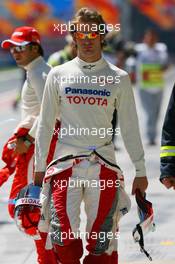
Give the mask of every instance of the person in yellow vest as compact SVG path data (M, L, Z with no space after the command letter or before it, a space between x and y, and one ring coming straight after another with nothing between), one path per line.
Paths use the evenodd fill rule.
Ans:
M77 53L76 51L76 47L74 43L71 35L67 35L65 39L67 43L67 45L61 50L55 52L49 56L48 60L48 64L53 67L57 66L69 61L76 57Z
M143 43L137 44L135 48L137 53L136 65L137 85L139 89L139 94L142 105L145 111L147 121L146 122L146 131L149 145L156 145L156 130L160 109L162 99L163 89L165 85L164 80L164 71L167 67L168 61L168 57L167 48L166 44L158 42L158 36L156 32L152 29L148 29L144 35Z

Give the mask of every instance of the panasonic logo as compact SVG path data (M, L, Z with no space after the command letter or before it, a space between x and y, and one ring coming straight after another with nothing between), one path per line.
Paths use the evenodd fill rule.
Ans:
M100 90L90 89L86 89L76 88L66 87L65 89L65 93L68 94L77 94L92 95L103 96L107 96L107 97L111 95L111 92L106 90L107 89Z

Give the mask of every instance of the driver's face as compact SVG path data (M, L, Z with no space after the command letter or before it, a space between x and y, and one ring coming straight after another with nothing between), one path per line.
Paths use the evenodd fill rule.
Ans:
M92 24L94 25L94 23L85 23L86 25L86 27L80 26L84 23L80 22L77 24L77 28L80 29L81 27L81 31L77 30L78 31L74 33L74 40L77 46L77 52L79 57L85 61L90 62L96 61L100 59L101 55L102 48L101 46L102 36L99 32L91 30L93 29ZM84 27L87 30L83 30Z

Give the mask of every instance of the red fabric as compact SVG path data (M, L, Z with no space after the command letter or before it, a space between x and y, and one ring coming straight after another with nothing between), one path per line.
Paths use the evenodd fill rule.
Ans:
M6 166L1 169L0 170L0 186L2 186L14 172L16 168L19 165L20 168L16 169L22 171L21 167L21 163L25 163L26 161L26 166L32 156L31 154L33 153L29 147L29 150L30 154L24 155L25 154L19 155L14 155L14 148L10 148L10 143L14 140L20 137L26 136L28 134L29 130L30 129L23 128L19 128L17 132L6 142L3 148L2 155L1 159L6 163ZM47 160L47 164L48 164L52 161L56 145L58 139L58 135L60 126L60 123L57 119L55 127L55 132L53 135L51 142L48 156ZM23 185L23 183L21 188L25 187ZM18 158L19 159L19 163L18 160ZM17 164L18 161L18 165Z
M12 185L10 194L9 199L10 200L8 208L10 216L13 218L14 216L14 208L13 199L15 199L20 190L28 184L28 178L27 180L28 170L28 166L31 159L34 153L34 144L32 144L29 148L27 153L15 155L13 154L14 150L15 149L9 149L8 144L13 140L27 135L29 131L29 129L24 128L20 128L7 142L4 146L2 156L2 160L7 164L4 168L0 170L0 186L6 181L8 180L9 176L15 172L14 179ZM57 140L58 140L58 133L55 133L52 138L50 149L48 156L47 164L50 163L53 158L54 153ZM58 122L57 122L55 127L58 131L60 123Z
M54 244L54 248L59 262L60 260L61 264L80 264L80 260L83 254L83 249L82 240L80 239L75 239L68 245L64 246L60 246L56 244Z
M38 256L38 260L37 258L38 264L59 264L56 259L56 256L53 250L46 250L45 247L47 235L47 233L41 233L40 231L40 235L42 239L40 240L35 240L35 244Z
M9 213L12 218L14 218L14 205L13 201L16 197L20 190L28 184L29 184L27 177L28 173L28 166L31 159L34 153L34 144L31 145L27 153L19 155L13 155L14 149L8 149L8 143L16 138L21 137L27 135L29 130L24 128L20 128L15 135L8 140L4 147L2 155L2 160L7 164L4 168L0 170L0 186L7 180L8 180L9 176L15 172L14 178L11 189L9 200L10 202L8 206ZM46 234L41 236L43 239L35 241L38 257L38 264L58 264L55 257L53 250L45 250ZM47 162L50 163L53 157L57 140L58 138L58 133L55 133L52 139L49 153ZM59 127L59 123L56 124L56 129L60 128Z
M10 138L5 144L3 148L2 154L2 158L1 158L6 164L6 166L1 169L0 172L0 186L2 186L4 182L5 182L8 180L9 176L13 174L16 168L16 164L19 156L14 154L14 149L10 144L11 142L19 137L21 137L27 135L29 130L25 128L21 128L19 129L18 129L17 133Z
M92 253L93 253L94 250L96 245L97 240L92 236L92 239L90 235L94 233L97 234L100 232L100 228L103 224L106 218L109 213L110 209L111 209L116 196L117 189L115 185L115 184L117 177L117 173L108 168L103 165L101 165L101 171L99 176L100 180L105 181L109 180L111 182L112 180L113 184L112 186L108 187L107 183L106 186L103 190L102 189L100 195L99 206L97 216L92 228L88 241L87 250Z
M14 172L15 168L16 167L10 168L7 167L9 166L6 166L0 170L0 187L7 181L10 175Z
M21 154L18 155L18 157L16 165L16 169L14 177L9 198L10 201L16 198L16 197L20 190L28 184L28 178L27 180L28 170L28 166L31 159L34 153L34 145L32 144L29 149L27 153ZM10 215L13 219L14 215L14 204L9 203L8 209Z
M41 212L40 208L36 207L33 207L31 211L30 208L28 205L23 205L22 208L19 209L18 214L18 221L19 221L22 223L20 224L23 228L25 233L31 236L33 236L37 235L38 231L38 229L37 227L41 216Z
M71 230L70 222L67 213L67 192L68 184L65 185L67 186L59 186L59 182L63 181L67 181L67 184L72 174L72 168L70 168L66 170L53 177L53 179L51 183L52 195L53 199L54 207L56 210L60 224L61 232L71 233L70 234L72 233ZM64 245L66 245L70 243L70 239L68 238L67 238L63 240Z
M0 170L0 186L6 181L8 180L9 176L15 172L14 179L12 185L10 194L9 199L10 202L8 206L9 213L12 218L14 217L14 205L13 201L16 197L20 190L28 184L29 184L27 177L28 173L28 166L31 159L34 153L34 144L31 145L27 153L19 155L13 155L14 149L9 149L8 146L9 142L19 137L21 137L27 135L29 130L24 128L20 128L14 136L10 138L3 148L2 159L6 164L4 168ZM38 257L38 264L58 264L55 257L53 250L45 250L45 246L46 236L45 234L45 239L42 234L42 239L40 240L35 241ZM50 163L53 157L56 144L58 137L58 133L53 136L51 143L50 150L48 157L48 163Z
M83 259L83 264L118 264L118 256L117 252L113 252L112 255L108 255L105 253L101 255L91 255L91 254L85 257L84 261Z

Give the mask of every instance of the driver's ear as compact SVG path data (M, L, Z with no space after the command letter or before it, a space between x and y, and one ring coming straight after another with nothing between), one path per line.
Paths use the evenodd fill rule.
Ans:
M39 52L39 47L36 45L32 45L33 52L34 50L36 54L37 53Z
M75 31L72 35L73 40L75 44L77 44L76 37L76 33Z
M76 35L75 31L72 35L73 40L73 44L76 49L77 47L77 42Z
M102 43L104 43L105 35L104 34L100 34L101 42Z
M101 47L105 46L106 44L105 37L106 36L101 34L100 37L101 43Z

